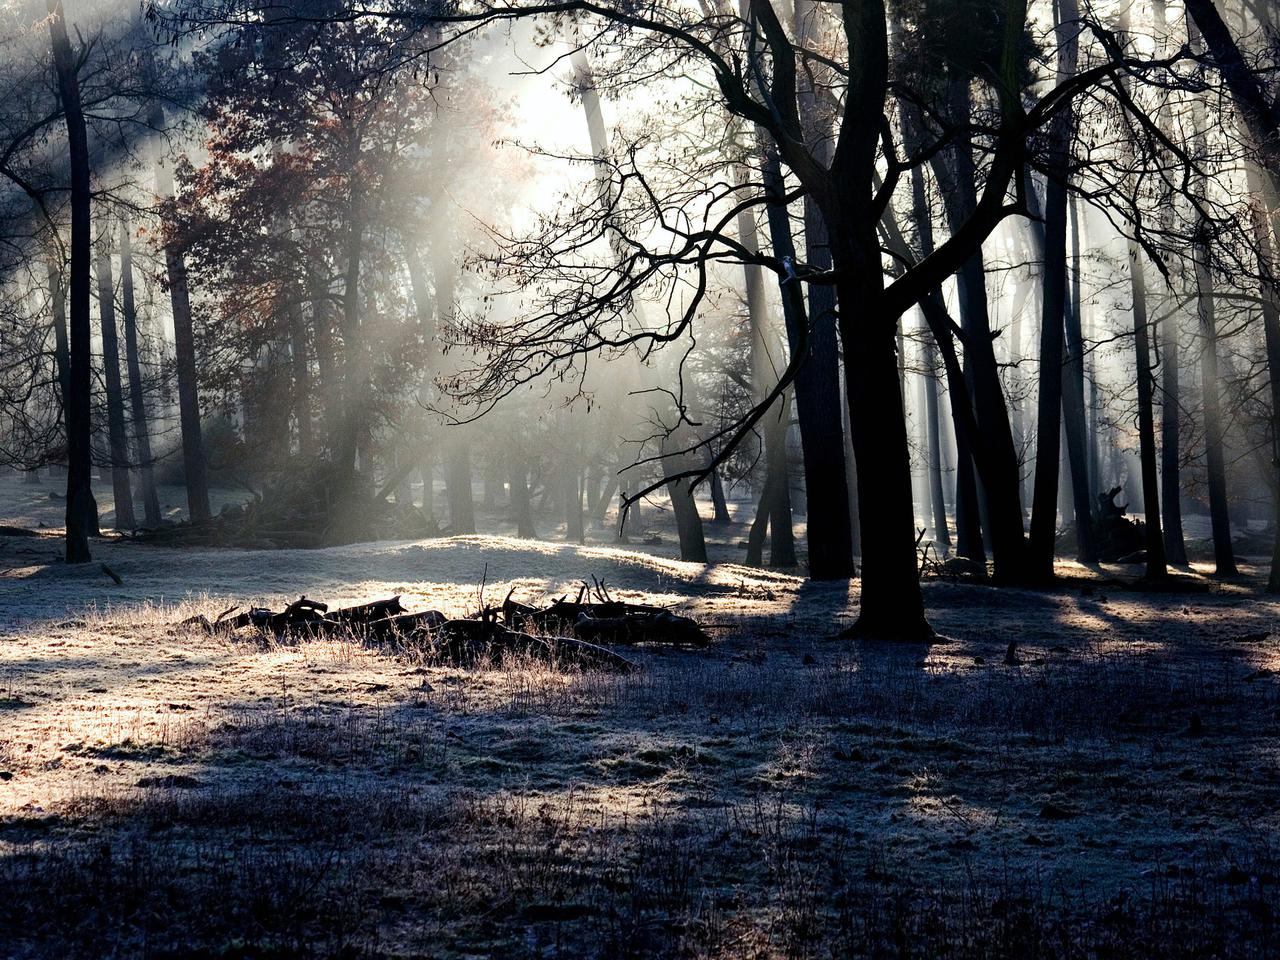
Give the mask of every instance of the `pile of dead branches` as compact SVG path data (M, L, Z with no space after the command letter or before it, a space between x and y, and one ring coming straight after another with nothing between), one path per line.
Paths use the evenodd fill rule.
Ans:
M409 613L397 597L330 611L328 605L303 596L280 611L256 607L243 611L233 606L212 621L202 614L181 622L218 636L245 632L287 643L309 638L348 637L379 648L408 653L433 664L472 667L500 663L509 658L530 659L556 664L623 672L634 670L636 663L602 645L661 644L682 647L705 647L711 640L695 621L658 607L615 600L598 580L593 586L584 584L573 601L564 596L541 608L513 600L510 592L500 607L484 606L471 617L451 618L436 610Z

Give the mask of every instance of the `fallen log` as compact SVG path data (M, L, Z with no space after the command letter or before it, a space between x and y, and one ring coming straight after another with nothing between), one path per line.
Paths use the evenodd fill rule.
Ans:
M432 649L425 651L429 659L455 666L472 667L489 663L502 663L511 657L541 660L549 663L630 673L637 667L632 661L601 646L569 637L544 637L509 629L493 621L465 619L447 621L431 634Z
M572 628L574 635L580 639L603 643L625 645L644 643L661 643L676 646L707 647L712 640L693 619L661 610L651 612L626 611L620 616L593 616L586 612L581 613Z
M400 594L386 600L382 600L337 610L331 615L331 619L346 625L369 624L387 619L406 612L400 601Z
M632 645L642 643L659 643L680 646L704 647L710 645L711 639L693 619L674 614L664 608L615 600L610 597L593 601L584 601L581 591L576 601L562 597L543 609L512 600L509 593L501 608L504 624L513 629L569 634L580 639L600 643Z

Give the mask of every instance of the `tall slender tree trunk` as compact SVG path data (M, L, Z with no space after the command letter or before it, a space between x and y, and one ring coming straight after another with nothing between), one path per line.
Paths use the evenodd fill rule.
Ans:
M1212 226L1202 218L1193 251L1201 352L1201 381L1209 503L1216 574L1220 576L1233 576L1237 574L1231 534L1223 433L1214 283L1209 265L1209 242ZM1197 98L1192 105L1192 138L1196 155L1204 155L1207 120L1202 102ZM1192 47L1198 49L1202 43L1195 21L1187 10L1188 37Z
M561 451L562 461L559 466L560 482L566 521L566 540L574 543L585 544L585 529L582 499L582 473L578 455L579 443L571 412L565 411L561 418Z
M961 267L957 279L965 342L964 373L979 430L967 438L980 485L977 494L984 527L990 539L996 579L1014 582L1026 577L1024 522L1020 497L1020 468L994 348L988 308L984 257L980 245ZM942 186L953 231L969 219L977 207L977 177L969 138L962 136L950 152L950 165L939 159L934 166ZM972 107L969 78L957 76L950 80L949 98L953 122L966 126L971 120ZM982 450L971 449L981 444Z
M55 346L55 365L58 381L64 431L69 431L68 416L70 405L70 366L66 311L66 297L59 266L55 262L51 251L47 266L47 278L50 291L52 322Z
M58 90L67 128L71 174L71 238L69 311L68 468L66 500L66 562L81 563L91 560L86 519L93 508L90 481L90 383L90 314L91 192L88 143L74 55L68 39L62 0L48 0L49 28Z
M1180 319L1177 310L1166 309L1159 323L1157 333L1159 345L1161 430L1160 445L1161 511L1166 559L1168 563L1186 566L1187 560L1182 514L1181 463L1181 431L1182 415ZM1158 56L1168 55L1168 26L1165 0L1153 0L1151 11ZM1157 124L1167 133L1172 125L1167 96L1162 99L1157 112ZM1170 227L1173 206L1171 197L1160 214L1163 226Z
M1044 273L1041 324L1036 465L1031 526L1029 566L1034 577L1044 580L1053 579L1056 537L1064 347L1064 327L1067 304L1066 261L1067 210L1070 140L1074 126L1073 112L1068 104L1051 120L1048 137L1050 174L1046 186L1044 225ZM1055 33L1058 46L1057 77L1059 84L1076 74L1079 23L1075 0L1058 0Z
M1167 570L1158 493L1159 482L1155 441L1153 398L1155 388L1149 346L1149 330L1144 261L1140 247L1135 241L1129 241L1129 260L1132 293L1139 422L1141 476L1146 538L1146 576L1150 581L1167 577Z
M321 418L323 446L332 458L333 442L339 432L341 420L341 407L340 396L342 388L334 341L334 328L328 289L323 277L323 264L311 263L308 268L308 297L315 350Z
M534 539L537 535L533 523L528 480L528 467L523 457L517 453L511 459L509 470L511 486L511 500L512 510L517 523L517 536L526 539Z
M344 482L354 482L358 450L369 399L367 381L369 371L363 361L368 347L361 334L359 294L365 231L363 194L361 186L353 183L348 203L348 218L341 323L343 346L343 372L342 415L338 435L333 441L335 463Z
M1277 275L1272 226L1280 209L1280 199L1269 181L1253 163L1247 166L1248 184L1251 193L1258 198L1252 206L1252 224L1257 246L1260 273L1262 277L1262 314L1268 363L1268 375L1271 398L1272 438L1271 462L1272 466L1273 521L1275 528L1272 557L1267 589L1267 593L1280 593L1280 279Z
M795 383L797 418L799 422L807 506L806 536L810 578L817 580L842 580L854 576L854 523L849 505L851 490L843 422L836 315L835 288L824 284L808 288L807 312L796 283L784 284L783 297L797 300L787 317L790 348L799 349L793 325L797 320L808 320L807 357ZM798 104L802 126L811 151L824 166L831 162L832 119L824 109L806 71L798 77ZM806 193L803 202L805 260L814 270L830 269L831 257L826 222L814 198ZM812 0L797 0L794 6L794 31L802 44L817 42L817 9ZM770 208L771 228L775 219L790 232L785 208ZM777 191L779 176L772 187Z
M1176 311L1171 309L1166 311L1159 324L1161 380L1160 387L1161 419L1161 499L1164 542L1167 561L1179 565L1187 564L1181 505L1181 389L1180 380L1181 348Z
M1230 527L1222 420L1214 285L1207 263L1207 254L1201 245L1197 245L1195 269L1198 300L1197 308L1201 337L1201 380L1209 502L1216 573L1220 576L1233 576L1238 572L1234 557Z
M122 315L124 325L126 360L129 381L131 417L144 509L145 525L153 528L159 525L162 517L154 477L148 417L141 367L135 294L132 249L129 221L126 217L121 223L121 275Z
M460 428L449 431L454 435L450 439L445 481L450 513L450 535L467 535L476 533L472 479L470 445Z
M1069 307L1065 314L1065 354L1062 404L1071 483L1070 489L1076 528L1076 557L1082 563L1095 563L1098 557L1093 535L1092 502L1088 472L1088 441L1085 402L1085 348L1082 330L1081 263L1081 234L1077 202L1070 200L1069 207L1071 246L1071 289Z
M166 242L164 251L174 330L174 346L184 470L189 516L192 521L208 520L211 516L205 455L203 445L198 390L198 373L185 252L175 241ZM172 204L173 186L172 176L159 157L156 157L156 192L163 205ZM155 130L163 129L164 117L162 108L157 104L153 107L150 121Z
M1022 333L1024 324L1023 315L1035 286L1033 276L1023 276L1016 285L1009 325L1009 354L1011 366L1007 374L1011 385L1009 399L1011 432L1019 466L1018 486L1021 505L1029 502L1025 481L1025 462L1027 443L1026 417L1024 401L1021 394L1023 379L1019 365L1024 358Z
M985 567L986 553L982 535L978 494L971 443L971 430L966 429L964 413L972 410L972 400L967 381L959 365L949 364L945 366L956 441L955 517L957 555L971 559ZM912 169L912 213L916 228L921 258L926 257L934 251L932 215L927 200L922 169L917 166ZM921 310L931 330L935 346L942 349L945 358L954 355L950 324L940 290L932 290L921 304ZM916 113L908 112L909 144L914 148L920 121Z
M838 383L832 363L814 353L812 326L799 282L783 277L779 287L790 354L805 358L795 380L794 393L801 442L811 579L846 579L852 575L852 551L844 532L848 529L847 505L848 498L834 401L838 402ZM785 396L773 454L778 460L773 469L783 489L774 493L771 516L771 565L783 568L797 565L792 528L787 437L790 416ZM782 262L795 262L796 252L789 214L784 201L785 183L776 147L762 136L764 151L763 171L766 194L776 201L768 206L768 224L773 254ZM834 350L834 317L821 319L832 326L822 334L822 348Z
M1150 331L1144 258L1140 243L1130 238L1128 249L1135 351L1139 436L1139 454L1142 503L1145 519L1146 574L1147 580L1158 580L1167 577L1167 569L1158 492L1159 481L1155 435L1153 403L1155 381L1150 352ZM1129 24L1129 10L1120 13L1117 33L1123 38L1127 33Z
M129 471L129 449L120 366L118 334L115 312L114 284L111 260L110 227L100 230L97 257L97 272L100 326L103 351L103 370L107 408L109 450L117 530L136 530L136 523Z
M942 449L939 404L939 391L936 374L937 364L936 348L930 336L925 338L924 345L925 370L922 379L924 385L927 439L927 453L935 542L943 548L941 552L944 557L950 554L951 540L946 510L946 500L943 481Z
M785 479L787 468L785 442L786 424L781 409L773 409L760 422L763 439L763 462L765 474L757 507L758 523L768 523L771 536L771 554L786 554L789 545L791 565L795 561L790 506L789 486ZM743 267L751 338L750 351L753 403L762 403L774 387L786 360L779 353L772 335L762 269L758 264L745 263ZM738 213L737 223L740 242L751 254L759 253L759 239L754 212L749 208ZM748 549L746 563L762 566L762 552ZM775 245L782 239L774 237ZM776 517L780 523L770 523Z
M308 457L314 454L314 439L312 415L312 390L307 327L303 311L298 303L292 302L285 308L289 326L290 361L292 376L292 388L290 396L296 430L298 451L301 456Z

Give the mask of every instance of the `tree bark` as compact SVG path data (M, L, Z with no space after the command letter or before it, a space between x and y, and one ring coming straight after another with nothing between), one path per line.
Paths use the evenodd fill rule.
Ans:
M1139 422L1141 476L1146 538L1146 577L1150 580L1162 579L1167 576L1158 492L1159 481L1157 467L1153 406L1154 382L1149 349L1149 333L1144 262L1139 244L1129 241L1129 261L1132 293Z
M124 218L121 227L121 273L122 315L124 324L126 360L129 381L132 428L144 507L144 517L146 525L153 528L160 524L162 516L155 483L150 439L149 424L141 367L137 323L131 238L128 219Z
M535 539L537 535L533 523L528 482L528 469L523 457L517 455L512 457L510 465L511 499L512 508L517 524L517 537L527 539Z
M931 338L927 336L924 342L925 370L923 376L925 395L928 470L932 505L935 542L942 546L942 557L948 556L951 548L951 540L946 510L946 501L943 482L943 469L938 387L936 374L937 364L936 347Z
M1071 244L1071 283L1070 304L1065 316L1065 356L1062 404L1071 482L1070 489L1076 528L1076 556L1081 563L1090 564L1097 561L1097 552L1093 534L1092 503L1088 472L1088 444L1084 381L1084 345L1081 316L1082 307L1080 265L1081 236L1077 203L1073 199L1069 204Z
M838 411L838 379L834 374L835 347L834 316L826 315L817 320L828 327L819 334L812 323L798 281L783 277L779 285L788 344L792 356L803 355L805 359L795 379L794 396L800 435L805 488L806 526L811 580L847 579L852 573L852 552L848 537L848 504ZM794 567L796 560L791 521L790 489L787 450L787 429L790 417L783 397L784 408L780 417L776 471L784 489L775 491L771 521L771 566ZM768 226L774 255L782 262L795 262L796 252L789 214L784 201L785 183L776 147L762 137L764 148L763 172L766 194L775 201L768 206ZM814 336L819 338L819 349L832 351L829 358L815 353ZM814 211L819 229L823 229L820 212Z
M723 483L718 470L713 470L710 479L711 494L713 505L713 524L721 525L730 523L732 519L728 509Z
M368 347L361 334L359 292L365 229L362 187L353 183L348 203L348 217L341 324L343 344L343 374L342 413L338 436L333 440L334 458L340 476L347 482L354 482L358 448L369 401L367 380L369 373L364 360Z
M1030 539L1029 568L1033 576L1044 581L1053 579L1056 538L1064 348L1064 326L1067 303L1066 268L1067 186L1070 140L1074 126L1073 111L1068 103L1052 120L1048 131L1050 173L1046 187L1044 223L1044 271L1041 325L1036 464ZM1079 23L1075 0L1059 0L1054 33L1058 44L1057 79L1061 83L1076 73Z
M707 563L707 555L702 522L688 478L670 480L667 485L677 528L681 560L694 562ZM678 453L688 444L683 441L684 431L678 428L665 434L661 443L661 452L664 475L670 478L688 469L688 456Z
M175 241L168 241L164 250L174 329L174 345L184 469L189 515L192 521L208 520L211 516L205 455L203 445L197 379L198 374L185 253ZM157 156L156 161L156 192L163 205L173 201L172 177ZM151 122L154 129L159 130L164 126L163 109L158 104L153 107Z
M796 410L799 423L807 504L806 540L811 580L842 580L854 576L854 524L850 504L851 489L845 450L836 315L835 287L827 285L811 286L807 292L807 313L796 283L784 284L784 304L789 295L799 303L786 318L792 350L796 349L794 322L808 322L807 357L795 381ZM832 150L832 118L823 110L808 73L801 70L797 99L801 125L811 152L824 165L830 165ZM803 200L805 261L814 269L827 270L831 263L827 226L816 200L807 192ZM816 5L810 0L797 0L794 9L794 31L800 43L816 43ZM786 209L770 207L771 229L775 218L784 223ZM772 189L775 193L781 181L780 166ZM771 162L777 163L776 149ZM794 243L789 254L794 258Z
M1193 251L1199 326L1201 337L1201 381L1209 503L1216 572L1217 576L1233 576L1237 574L1231 535L1223 434L1214 284L1209 264L1208 236L1213 232L1210 224L1202 221ZM1207 121L1203 104L1197 98L1192 107L1192 137L1197 155L1203 155ZM1188 39L1193 48L1200 46L1197 26L1202 19L1209 20L1201 0L1191 0L1186 5L1188 17ZM1224 68L1224 74L1235 95L1236 88ZM1237 98L1237 105L1247 118L1246 106ZM1220 59L1230 53L1210 49ZM1217 35L1220 18L1215 26L1210 22L1211 32Z
M449 504L450 518L450 535L467 535L476 533L475 521L470 448L468 440L459 434L450 438L448 460L446 466L446 493ZM462 428L456 428L450 433L457 433Z
M982 445L983 451L970 450L980 483L976 496L990 540L996 579L1013 582L1025 578L1025 541L1020 489L1020 467L994 349L988 309L984 257L980 244L962 264L957 278L962 326L965 339L964 372L979 431L966 439L970 446ZM953 236L963 223L971 220L977 207L977 177L969 138L962 136L950 152L949 166L940 156L934 166L942 185ZM953 122L965 125L971 123L970 77L956 76L950 82L949 98ZM961 482L970 482L962 473Z
M957 554L986 566L986 552L983 540L971 441L972 430L966 428L966 414L972 411L972 396L960 366L947 364L946 371L956 442L955 499L956 544ZM920 257L928 257L934 250L932 214L926 197L923 170L917 166L912 169L912 216L915 223ZM946 313L940 290L929 291L920 307L934 338L934 346L942 348L945 357L954 355L950 317ZM917 145L920 119L912 106L907 108L908 148L914 150Z
M585 528L582 501L581 469L578 456L579 444L571 413L565 410L561 419L561 434L560 455L563 459L559 466L560 482L566 521L566 540L574 543L585 544Z
M1197 244L1195 269L1198 300L1197 310L1201 335L1201 381L1210 514L1216 572L1217 576L1234 576L1238 572L1234 557L1230 527L1222 421L1216 319L1213 282L1207 263L1207 253L1201 244Z
M763 440L763 456L765 476L757 509L757 522L768 522L771 535L771 554L785 554L789 550L794 565L794 548L790 508L789 486L786 481L785 423L779 410L768 412L760 423ZM762 270L758 264L743 263L749 323L752 400L755 405L763 402L777 382L778 373L786 364L774 346ZM759 253L759 239L754 212L749 208L738 213L737 222L740 243L752 254ZM762 566L762 555L749 550L745 562ZM775 246L784 239L773 237ZM739 171L745 181L745 173L740 165Z
M84 117L74 55L68 39L62 0L48 0L50 38L58 89L67 128L71 177L71 239L69 317L68 437L68 470L66 500L66 561L73 564L90 561L86 518L93 507L90 480L90 383L90 303L91 189L87 129Z
M314 436L312 418L312 390L307 328L303 312L298 303L292 301L286 308L289 326L292 379L291 399L296 430L298 451L301 456L308 457L314 454Z
M1247 170L1249 190L1258 198L1251 207L1252 224L1257 244L1259 271L1262 277L1262 313L1271 399L1272 468L1273 520L1275 532L1267 592L1273 594L1280 593L1280 281L1277 277L1271 226L1280 208L1280 198L1254 164L1249 164Z

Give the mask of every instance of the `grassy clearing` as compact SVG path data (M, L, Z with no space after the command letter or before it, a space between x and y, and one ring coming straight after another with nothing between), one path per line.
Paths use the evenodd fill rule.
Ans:
M839 957L1267 957L1280 953L1275 917L1280 661L1268 632L1276 607L1238 588L1186 597L1076 591L1041 594L930 584L935 620L956 641L930 650L849 646L828 640L849 599L777 576L755 584L723 569L710 584L640 559L610 575L638 597L688 594L687 607L723 627L709 652L643 652L644 671L625 676L562 671L527 662L474 672L438 668L337 640L286 646L217 640L169 626L192 611L225 609L227 593L155 606L127 600L75 608L66 580L68 615L5 626L0 657L0 956ZM359 600L412 580L413 571L380 557L388 575ZM435 585L432 596L464 608L475 587ZM186 568L228 562L216 553L185 556ZM1019 665L1001 663L1009 639L1019 641Z

